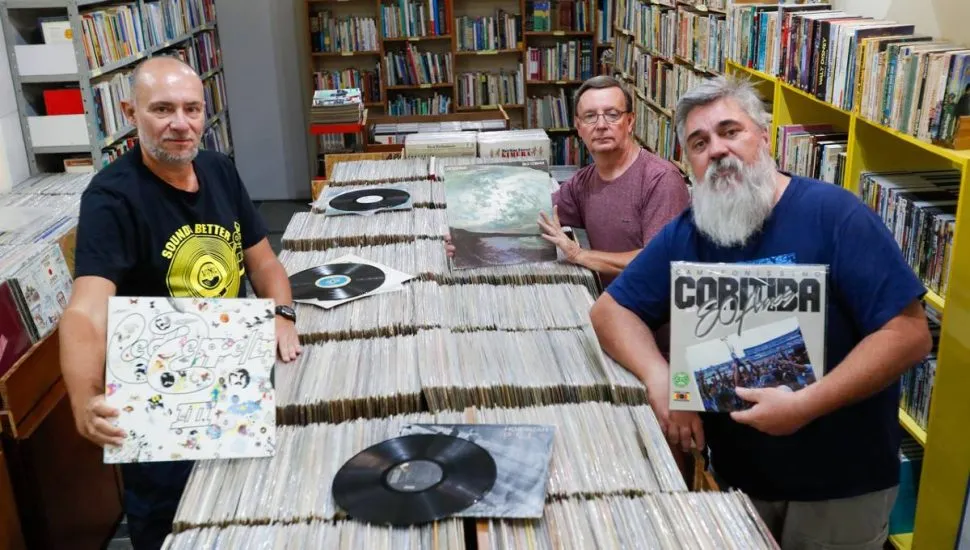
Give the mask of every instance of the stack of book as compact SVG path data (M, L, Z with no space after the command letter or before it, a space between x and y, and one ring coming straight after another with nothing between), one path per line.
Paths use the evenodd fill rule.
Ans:
M316 90L314 94L310 117L313 124L333 124L356 123L361 120L363 105L360 88L348 88L333 90Z

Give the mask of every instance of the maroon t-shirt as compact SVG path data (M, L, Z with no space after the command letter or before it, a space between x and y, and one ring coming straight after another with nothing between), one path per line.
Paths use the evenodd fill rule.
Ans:
M673 164L641 148L638 157L624 173L611 181L602 180L594 165L586 166L564 183L553 193L553 204L557 205L561 225L586 229L591 249L606 252L627 252L642 248L670 221L682 212L689 204L690 198L685 178Z

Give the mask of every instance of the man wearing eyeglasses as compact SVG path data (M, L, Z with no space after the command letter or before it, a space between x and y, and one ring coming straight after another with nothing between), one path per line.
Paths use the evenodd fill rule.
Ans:
M689 205L690 197L684 176L673 164L641 148L632 137L635 119L631 95L615 79L608 76L596 76L586 81L575 95L575 126L594 160L593 164L583 168L563 184L553 195L553 215L551 219L541 212L539 222L545 238L559 247L568 261L588 268L599 273L605 287L616 277L661 228L678 215ZM563 226L586 229L591 250L582 248L562 230Z

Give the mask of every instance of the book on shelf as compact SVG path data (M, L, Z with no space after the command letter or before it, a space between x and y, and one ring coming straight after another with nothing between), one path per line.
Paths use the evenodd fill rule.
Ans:
M690 62L698 69L720 73L724 72L724 53L723 48L725 31L727 23L724 16L711 14L700 14L683 8L679 12L679 32L675 47L676 53L680 58Z
M896 499L889 517L889 535L911 534L914 530L918 494L924 454L924 448L919 442L907 437L903 437L899 448L900 473Z
M376 21L374 17L349 16L345 17L338 17L331 10L322 10L310 16L310 26L311 48L313 52L328 53L364 51L379 51L379 40Z
M863 201L870 206L885 223L899 245L907 262L927 288L940 296L947 296L953 240L956 224L956 209L960 188L961 173L955 169L919 172L863 172L860 177L859 194Z
M550 137L551 155L551 163L554 165L571 165L582 167L592 163L592 158L590 153L580 138L575 135L555 135Z
M553 32L557 31L590 32L592 28L591 14L592 12L590 0L526 0L525 4L526 16L526 32Z
M450 30L448 24L448 5L447 0L395 0L381 5L381 20L382 34L384 38L417 37L439 36L448 34Z
M109 80L105 80L91 85L91 89L94 102L94 113L99 132L99 139L103 140L118 133L124 129L130 128L130 124L124 115L121 102L132 97L133 84L132 79L133 71L114 73Z
M608 44L612 42L614 37L613 28L615 13L615 2L612 0L597 0L597 18L596 37L598 44Z
M191 9L192 5L181 0L161 0L152 2L144 2L143 4L148 44L152 46L158 46L168 41L184 37L203 23L201 15L197 10Z
M407 43L402 52L389 51L385 55L385 63L387 70L387 86L414 86L424 84L452 83L452 58L451 53L441 53L423 52L411 43Z
M205 102L206 102L206 119L210 118L224 111L227 107L227 101L226 88L223 73L219 72L203 81Z
M573 124L572 111L574 91L560 88L555 95L549 94L539 97L531 97L526 101L527 111L527 127L532 128L571 128Z
M148 45L137 3L130 2L114 5L109 8L98 9L81 13L82 42L88 65L93 69L98 68L127 59L137 54L144 52Z
M315 71L313 77L315 90L350 88L356 88L361 90L363 101L368 103L381 101L381 84L380 79L382 73L379 62L373 70L365 70L354 68Z
M941 326L939 317L929 311L927 318L933 343L931 352L918 363L903 374L900 381L900 408L921 428L925 431L928 426L930 405L937 366L937 358Z
M424 115L445 114L451 112L452 108L452 97L435 93L430 97L419 97L409 96L402 94L397 95L388 101L388 114L392 116L401 116Z
M230 150L230 143L228 129L228 115L215 121L209 128L204 131L202 138L202 145L204 149L219 152L225 154L229 154Z
M199 65L197 69L200 73L206 73L221 65L221 52L214 31L203 31L197 35L195 43L197 57Z
M515 105L523 103L525 94L521 62L517 71L466 72L458 74L458 96L459 106L470 107L486 105Z
M457 51L513 50L518 48L521 40L521 16L514 14L502 9L495 9L495 16L485 16L479 17L463 16L456 18L455 27L456 31Z
M815 125L785 125L778 128L776 151L779 168L794 175L799 175L839 185L843 184L838 175L844 174L845 153L847 146L848 134L825 124Z
M175 45L165 51L165 55L176 58L190 66L201 76L206 72L199 70L198 52L189 41L185 41Z
M550 47L529 47L526 52L528 80L533 81L585 80L591 77L593 69L592 48L591 41L587 39L562 42Z
M677 10L669 9L669 7L653 4L648 6L644 3L644 6L633 20L634 27L630 29L634 34L638 44L649 51L672 61L676 52L676 45L681 39L678 35L679 27Z

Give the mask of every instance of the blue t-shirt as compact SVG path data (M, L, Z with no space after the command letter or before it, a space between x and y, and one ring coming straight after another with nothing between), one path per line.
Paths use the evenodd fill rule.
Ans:
M696 230L690 208L666 226L606 290L622 306L636 313L653 331L668 322L670 313L670 261L743 263L766 262L829 265L826 340L826 369L831 372L866 335L873 333L926 291L905 261L898 246L885 225L864 203L839 186L794 176L762 228L744 247L720 248ZM792 435L775 437L734 421L726 414L702 413L713 469L725 482L760 500L818 500L848 497L891 487L898 483L900 427L898 423L899 387L898 381L869 398L811 422Z

